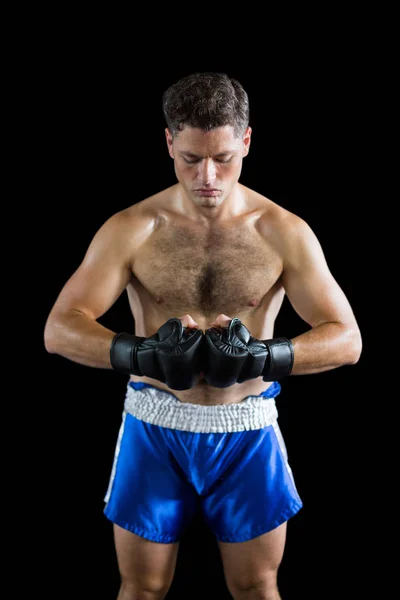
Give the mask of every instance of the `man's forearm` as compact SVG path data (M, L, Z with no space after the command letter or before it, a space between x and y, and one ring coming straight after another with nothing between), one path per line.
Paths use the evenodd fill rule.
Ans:
M294 361L292 371L292 375L312 374L334 369L341 366L355 364L359 359L361 352L361 341L360 334L357 328L352 328L339 323L325 323L291 339L294 350Z
M115 333L100 324L79 311L73 311L67 314L50 316L46 324L44 334L44 338L46 350L50 353L60 355L68 359L86 366L105 369L111 369L110 358L110 351L111 343Z

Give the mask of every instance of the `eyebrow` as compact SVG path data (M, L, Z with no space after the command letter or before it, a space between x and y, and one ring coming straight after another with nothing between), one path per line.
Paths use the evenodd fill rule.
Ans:
M189 151L181 151L181 155L185 155L191 158L202 158L202 157L193 153ZM214 156L216 157L222 157L234 153L234 150L229 150L218 153Z

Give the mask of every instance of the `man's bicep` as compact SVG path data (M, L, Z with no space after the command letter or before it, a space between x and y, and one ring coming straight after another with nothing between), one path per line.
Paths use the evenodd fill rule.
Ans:
M104 265L100 268L82 263L65 285L58 298L55 307L56 309L64 311L73 311L81 312L94 319L101 317L115 302L127 286L130 278L130 274L129 270L121 265Z
M94 319L101 317L115 302L124 290L129 282L132 275L131 267L132 263L132 253L129 242L112 221L104 226L96 235L92 241L84 257L82 262L66 283L60 293L53 308L53 312L59 312L73 311L80 312Z
M282 279L286 294L294 309L300 317L312 327L316 326L325 322L354 323L355 319L351 306L342 289L333 276L329 268L320 244L314 233L304 223L288 248L285 258Z

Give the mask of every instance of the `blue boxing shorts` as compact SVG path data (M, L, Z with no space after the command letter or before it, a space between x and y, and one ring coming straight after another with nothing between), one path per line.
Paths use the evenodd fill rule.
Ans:
M285 445L277 421L277 410L275 400L281 389L279 382L274 382L258 396L248 396L238 403L225 405L202 405L182 402L172 394L148 384L129 381L127 388L123 413L105 503L104 513L109 520L123 528L154 542L165 543L177 542L197 512L217 538L223 542L244 542L272 530L296 514L302 505L288 461Z

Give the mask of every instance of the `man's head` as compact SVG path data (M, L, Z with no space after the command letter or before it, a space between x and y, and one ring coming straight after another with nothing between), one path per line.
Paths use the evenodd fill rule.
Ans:
M187 193L199 207L218 207L229 194L240 176L243 157L247 155L250 143L251 129L249 125L249 102L247 94L239 82L222 73L206 73L193 73L181 79L166 90L163 96L163 112L167 124L166 135L169 152L174 161L177 178Z

